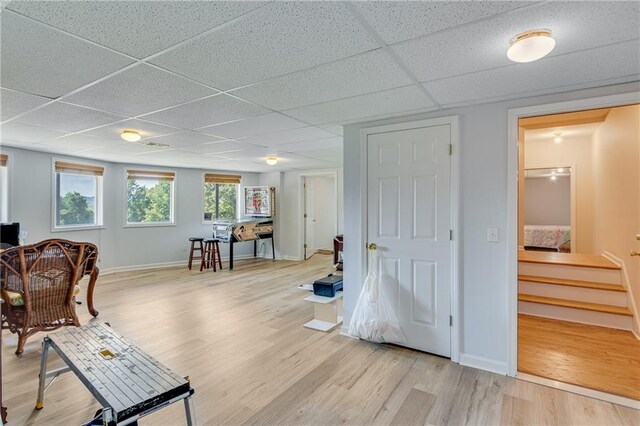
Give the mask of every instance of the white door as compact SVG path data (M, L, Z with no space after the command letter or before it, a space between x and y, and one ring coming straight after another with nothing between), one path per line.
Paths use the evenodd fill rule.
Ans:
M449 124L367 135L368 165L368 242L376 243L378 250L378 274L383 292L396 308L396 312L407 341L406 346L444 356L450 357L451 249L450 232L451 224L450 152L451 130Z
M315 253L314 238L314 203L313 180L309 178L305 178L304 182L305 206L305 213L304 213L305 229L304 256L305 260L311 257Z

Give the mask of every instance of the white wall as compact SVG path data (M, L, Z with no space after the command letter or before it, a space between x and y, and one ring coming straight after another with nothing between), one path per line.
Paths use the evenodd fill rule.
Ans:
M593 191L592 150L591 146L592 142L590 137L574 137L564 136L561 143L557 144L550 138L546 140L530 140L527 136L528 132L525 132L524 157L525 169L555 167L566 167L570 166L574 169L573 174L576 180L576 201L576 236L572 236L572 243L577 253L594 253L593 241L594 237L593 210Z
M636 312L640 314L640 257L629 257L629 251L640 251L640 242L636 238L640 231L640 105L621 108L612 108L605 121L596 131L593 140L594 179L595 185L595 246L598 252L609 252L624 262L629 281L629 288L635 303Z
M349 323L364 277L363 250L365 213L361 183L365 164L361 160L360 129L367 127L438 117L458 115L460 124L460 143L458 149L460 160L460 206L461 228L456 230L461 246L459 278L461 287L461 301L462 311L456 320L460 325L461 340L460 345L461 356L468 364L507 373L509 319L508 315L507 246L504 236L507 230L507 167L508 109L534 105L636 91L640 89L640 83L631 83L600 88L441 111L430 113L345 126L344 153L344 170L345 256L344 267L345 283L344 296L345 326ZM489 226L499 227L501 237L499 243L487 243L485 230Z
M524 216L526 225L559 225L570 226L571 218L571 186L570 177L566 176L562 176L552 180L547 177L541 178L525 178L525 212Z
M49 238L63 238L96 243L100 251L100 266L103 270L186 261L188 238L192 236L212 236L211 224L202 224L202 170L157 167L101 162L7 147L2 147L2 151L9 154L9 220L20 222L22 230L28 231L27 244ZM105 168L104 181L104 228L99 230L52 231L52 158L64 158L76 161L102 164ZM125 169L134 167L176 171L176 225L157 227L124 227L125 215ZM234 246L234 256L240 256L254 253L252 244L247 243ZM260 177L257 173L242 173L242 185L257 185ZM223 258L228 254L227 244L221 244Z

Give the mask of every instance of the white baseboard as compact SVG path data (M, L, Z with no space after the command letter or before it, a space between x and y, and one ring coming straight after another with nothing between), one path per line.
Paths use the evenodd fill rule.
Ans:
M124 266L100 269L100 275L104 275L121 272L125 272L141 270L152 269L160 269L181 266L187 267L188 260L182 260L178 261L167 262ZM254 258L254 256L250 254L246 254L244 255L234 256L234 261L243 259ZM223 262L229 260L228 256L220 258Z
M460 353L460 364L463 365L503 375L507 375L507 366L506 362L500 362L486 358L467 354L463 353Z

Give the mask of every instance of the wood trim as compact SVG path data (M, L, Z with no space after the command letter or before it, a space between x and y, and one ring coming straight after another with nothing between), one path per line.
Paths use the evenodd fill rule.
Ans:
M606 269L616 270L620 270L620 267L603 256L597 255L566 253L545 252L535 251L518 251L518 262L550 264L582 267Z
M103 176L104 172L104 167L94 166L84 164L72 163L60 161L55 161L55 171L63 173L68 172L80 174L87 174L97 176Z
M555 285L567 286L593 289L611 291L626 293L626 289L623 286L614 284L603 283L587 281L582 281L566 279L545 277L526 275L519 275L517 280L521 281L550 284Z
M624 307L579 301L563 299L526 294L521 294L517 297L519 301L536 303L569 308L580 309L598 312L614 314L626 316L634 316L628 308Z
M7 166L8 160L8 155L6 154L0 154L0 166L5 167Z
M168 181L173 181L175 178L175 172L150 171L144 170L127 170L127 179L150 179Z
M523 118L519 120L519 125L527 130L541 129L553 127L559 127L604 122L611 108L601 108L599 109L594 109L565 113L545 115Z
M241 175L229 175L221 174L205 173L204 178L204 183L223 184L241 184Z

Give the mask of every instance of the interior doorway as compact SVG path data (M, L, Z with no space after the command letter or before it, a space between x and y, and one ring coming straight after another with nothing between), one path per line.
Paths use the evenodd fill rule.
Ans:
M640 247L640 104L619 104L604 107L548 114L515 114L518 132L517 143L517 227L516 270L515 345L516 349L514 375L540 381L549 380L595 392L594 396L640 406L640 367L637 363L640 341L638 314L640 290L640 260L628 254Z
M305 260L317 253L332 254L333 240L338 231L337 196L337 176L335 172L317 173L302 176L303 200L303 221L304 225L303 254Z

